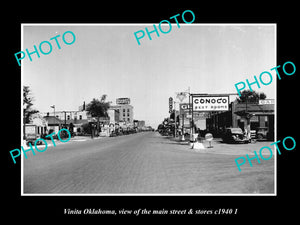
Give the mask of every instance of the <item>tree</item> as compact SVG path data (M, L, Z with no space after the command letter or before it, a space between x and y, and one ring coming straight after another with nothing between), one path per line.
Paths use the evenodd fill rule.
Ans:
M103 94L105 95L102 95L100 100L98 99L93 98L93 100L86 106L86 110L92 117L96 117L97 119L97 129L99 133L99 121L100 117L108 117L107 109L108 110L110 106L110 103L105 101L107 100L106 99L107 95Z
M260 100L266 99L266 94L262 92L259 93L254 91L247 90L244 90L241 92L241 96L237 98L238 103L245 103L247 100L247 103L258 103L259 99Z
M106 117L108 116L107 111L110 106L109 102L105 102L106 100L107 95L102 95L102 96L100 100L93 98L93 100L87 105L86 109L92 117Z
M24 119L23 123L25 124L30 122L30 116L36 113L40 111L36 110L35 110L31 108L33 105L34 98L32 97L32 93L29 87L30 86L23 86L23 115Z

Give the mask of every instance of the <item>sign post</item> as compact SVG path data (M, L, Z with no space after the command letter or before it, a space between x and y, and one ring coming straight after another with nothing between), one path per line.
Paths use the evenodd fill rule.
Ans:
M185 141L184 132L184 126L185 114L189 112L190 108L190 107L189 103L180 103L179 106L179 115L181 115L182 119L182 136L181 141Z
M176 93L176 97L180 100L180 103L187 97L188 92L185 91L183 92ZM185 141L184 132L184 114L182 114L182 136L181 141ZM181 107L180 109L181 103L180 105L179 103L179 120L180 122L180 118L181 112L180 114Z
M173 99L171 96L169 99L169 113L171 114L172 113L173 105Z
M176 113L175 104L175 100L174 102L172 97L170 97L169 100L169 109L170 117L173 110L173 102L174 104L174 123L175 121L174 126L174 137L176 137Z
M211 143L213 139L213 135L211 133L207 133L205 136L205 138L209 143L209 147L207 148L213 148L213 145L212 147Z

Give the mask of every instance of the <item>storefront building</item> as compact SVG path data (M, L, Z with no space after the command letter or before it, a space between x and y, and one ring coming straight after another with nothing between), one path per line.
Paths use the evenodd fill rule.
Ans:
M274 113L274 99L268 100L262 100L257 103L238 103L237 101L231 102L229 107L229 111L224 112L220 112L210 113L210 118L207 119L207 130L216 134L217 135L221 134L226 128L231 127L235 128L239 127L244 131L250 127L250 130L255 130L259 134L261 133L265 138L272 139L274 138Z
M130 99L128 98L120 98L116 99L116 105L111 105L109 109L118 110L119 114L119 120L120 122L124 122L128 123L133 124L133 107L134 106L130 105Z

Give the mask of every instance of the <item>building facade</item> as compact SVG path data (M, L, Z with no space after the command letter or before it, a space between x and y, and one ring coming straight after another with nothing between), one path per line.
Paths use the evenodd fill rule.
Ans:
M133 107L134 106L130 105L130 99L128 98L118 98L116 101L117 104L115 105L110 106L110 109L117 110L118 110L119 114L119 122L124 122L128 123L133 124L134 116L133 109Z
M40 113L42 117L49 116L54 116L62 121L66 121L75 120L73 121L80 120L86 120L88 119L88 115L87 111L55 111L55 114L53 110L52 112L42 112Z
M257 131L260 129L264 129L268 134L270 139L274 138L275 123L274 118L275 112L274 100L267 101L261 101L258 103L239 103L236 101L230 103L229 111L221 112L210 113L210 117L206 121L207 126L206 127L207 129L217 135L222 133L226 128L231 127L236 128L240 128L244 131L248 129Z
M120 114L119 110L109 108L107 112L108 112L109 122L109 123L116 124L114 123L118 123L120 122L120 118L119 114Z
M82 130L81 128L83 124L90 123L97 123L98 119L89 115L89 114L86 110L80 109L82 110L74 111L61 111L43 112L39 113L41 117L45 118L49 122L49 128L57 130L63 127L70 127L70 124L73 128L74 132L79 132ZM114 107L107 109L108 117L100 117L98 121L102 124L112 124L119 123L120 119L125 121L133 121L133 119L129 116L132 116L132 109L129 105L129 107L125 107L125 116L123 116L123 113L120 117L120 112L122 109L122 113L124 107L120 108L121 107ZM130 118L130 120L127 119Z

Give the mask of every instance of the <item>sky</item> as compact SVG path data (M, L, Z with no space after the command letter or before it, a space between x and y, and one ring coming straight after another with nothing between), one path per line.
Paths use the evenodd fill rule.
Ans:
M71 110L77 110L84 100L87 104L94 98L100 98L103 94L107 94L107 100L115 104L116 98L127 97L131 99L131 104L134 108L134 119L145 120L147 125L155 127L169 116L168 100L171 96L176 100L176 93L189 90L194 94L201 93L217 94L230 93L237 93L234 84L247 79L254 81L253 75L259 76L262 71L269 71L275 79L275 71L269 70L276 66L276 26L271 24L180 24L180 29L174 23L170 32L166 34L159 32L159 38L155 33L151 33L152 41L146 36L140 40L141 46L137 42L133 33L146 28L153 30L153 24L66 24L62 25L56 24L23 24L22 51L26 49L32 53L35 44L38 49L40 42L49 41L52 45L52 52L47 55L40 54L40 58L35 54L31 55L33 61L29 60L27 55L22 61L22 84L30 86L34 99L34 108L42 112L49 112L53 110L50 106L55 105L56 111ZM276 78L268 87L262 85L259 90L256 85L251 87L256 91L264 92L268 98L276 98ZM72 31L76 37L75 43L67 46L61 38L66 31ZM49 39L57 35L61 35L57 39L60 44L61 50L57 46L54 40ZM67 42L72 40L71 35L65 35ZM43 44L43 51L48 51L47 44ZM230 99L233 100L238 96L232 95ZM168 30L168 25L162 29Z

